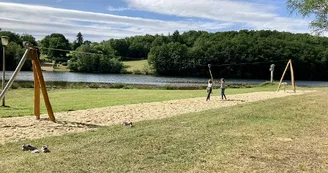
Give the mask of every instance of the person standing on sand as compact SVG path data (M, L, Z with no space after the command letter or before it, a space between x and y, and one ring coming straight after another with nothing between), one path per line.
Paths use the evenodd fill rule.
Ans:
M224 96L225 100L227 99L225 95L225 82L224 78L221 78L220 85L221 83L220 89L221 87L221 95L222 101Z
M207 96L206 101L209 101L210 100L210 96L212 92L213 84L212 80L213 82L213 78L208 80L207 92Z
M207 96L206 101L209 101L210 99L210 94L211 96L214 81L211 71L211 64L208 64L209 71L211 78L210 80L209 78L207 85L208 83L207 90Z

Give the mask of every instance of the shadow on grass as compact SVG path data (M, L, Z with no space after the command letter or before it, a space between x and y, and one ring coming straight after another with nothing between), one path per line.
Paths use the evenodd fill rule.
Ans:
M227 99L222 101L232 101L245 102L247 100L234 99Z
M94 124L84 123L80 122L66 121L58 121L58 120L54 123L59 124L60 124L66 127L82 128L86 127L89 128L97 128L102 127L102 126ZM41 119L37 119L40 121L52 121L48 118L39 118Z
M61 124L67 127L76 127L80 128L84 127L91 128L97 128L102 127L102 126L94 124L84 123L80 122L64 121L56 121L57 124Z

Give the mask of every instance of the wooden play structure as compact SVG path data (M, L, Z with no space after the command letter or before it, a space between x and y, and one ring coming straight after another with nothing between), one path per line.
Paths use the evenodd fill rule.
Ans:
M291 75L291 81L292 87L294 92L296 92L295 81L294 76L294 72L292 64L292 60L289 60L283 73L279 83L277 91L279 91L280 87L281 89L282 82L284 78L285 74L287 71L288 67L290 67Z
M38 55L37 49L36 49L32 47L27 47L25 52L16 69L11 77L5 87L1 92L0 97L0 101L5 95L7 90L10 88L19 72L27 59L32 61L32 64L34 76L34 113L37 119L40 119L40 89L41 89L45 103L49 118L51 121L55 122L55 117L49 99L45 83L41 69L40 61Z

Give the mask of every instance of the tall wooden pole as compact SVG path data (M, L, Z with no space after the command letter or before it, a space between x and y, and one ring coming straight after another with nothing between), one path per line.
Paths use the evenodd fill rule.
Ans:
M291 60L290 61L290 65L291 73L291 77L292 83L293 91L296 92L295 81L294 76L294 72Z
M214 81L211 71L211 64L208 64L209 70L209 71L211 78L212 82L214 82L213 79Z
M34 54L37 52L33 51L31 52L32 58L31 56L33 69L34 77L34 113L37 119L40 119L40 85L39 78L37 73L37 69L35 59L34 61L33 57L37 57L38 56Z
M39 59L37 56L37 53L35 49L34 48L35 54L35 56L33 56L33 61L34 59L37 74L40 84L43 96L48 113L49 117L51 121L55 122L55 118L53 112L49 99L45 84L43 76L41 69L41 67Z
M277 91L279 91L280 88L285 74L287 70L289 65L290 65L291 61L292 60L289 60L284 71L279 83Z

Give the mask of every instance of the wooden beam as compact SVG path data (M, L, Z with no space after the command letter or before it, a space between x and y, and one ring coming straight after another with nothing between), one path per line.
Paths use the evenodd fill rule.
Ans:
M41 69L41 67L39 59L37 55L37 53L35 49L34 48L35 53L35 57L34 55L33 59L35 63L35 64L37 75L39 79L40 84L43 96L48 113L49 117L51 121L55 122L55 118L53 112L49 99L45 84L45 83Z
M291 75L291 80L294 93L295 91L296 93L295 81L294 76L294 72L291 60L290 59L290 63Z
M289 60L284 71L279 83L277 91L279 91L280 87L281 87L281 83L282 83L284 77L289 65L290 65L291 61L292 60Z
M208 63L209 71L211 78L211 79L214 84L214 81L211 70L211 65L209 64Z
M39 78L37 72L36 64L34 59L33 58L32 62L34 77L34 113L37 119L40 119L40 85ZM34 53L33 54L33 56L35 56ZM33 52L35 51L31 51Z

